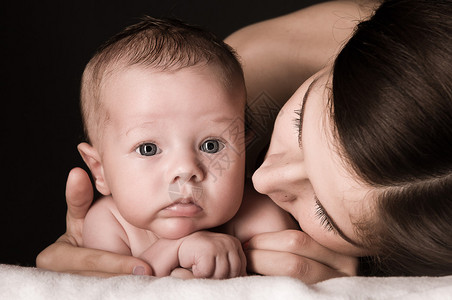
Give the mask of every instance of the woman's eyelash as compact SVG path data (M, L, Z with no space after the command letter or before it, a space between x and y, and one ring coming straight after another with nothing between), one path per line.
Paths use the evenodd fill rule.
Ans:
M334 226L332 224L329 220L319 200L316 197L315 204L315 215L320 221L321 226L326 230L329 232L335 230Z
M296 129L296 131L298 138L298 143L300 148L302 147L301 138L301 123L302 113L302 109L300 108L301 109L297 109L294 111L296 115L296 118L294 118L294 125Z
M296 109L295 111L294 109L294 114L295 112L296 116L293 121L294 123L294 125L297 130L297 132L298 132L300 128L301 114L301 109Z

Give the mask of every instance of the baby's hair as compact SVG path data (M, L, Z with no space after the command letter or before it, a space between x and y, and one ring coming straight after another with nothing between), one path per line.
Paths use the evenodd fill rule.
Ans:
M98 128L108 120L108 114L101 100L101 89L105 79L115 72L123 68L136 65L154 69L158 71L174 71L184 68L200 65L213 64L221 70L219 78L227 89L240 82L240 88L245 89L242 69L234 50L213 34L198 27L190 25L178 20L168 19L158 19L146 16L139 23L129 26L114 36L99 48L84 70L81 87L81 107L86 137L91 143L102 133Z

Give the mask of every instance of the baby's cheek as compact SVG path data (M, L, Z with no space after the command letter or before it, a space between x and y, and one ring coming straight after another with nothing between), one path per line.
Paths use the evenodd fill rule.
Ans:
M230 190L232 189L226 190L224 195L227 195L227 197L222 197L219 200L215 210L216 214L219 214L218 218L221 218L221 223L227 222L228 221L234 216L235 216L239 209L241 205L242 201L243 193L235 193Z
M118 197L113 197L114 200L122 217L129 223L137 227L142 228L149 220L152 216L151 207L151 199L135 194L129 194L125 195L118 195Z

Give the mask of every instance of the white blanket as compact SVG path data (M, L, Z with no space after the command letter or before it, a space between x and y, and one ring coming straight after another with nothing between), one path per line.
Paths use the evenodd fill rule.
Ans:
M310 286L292 278L284 277L275 277L253 276L222 280L197 279L185 280L167 277L163 278L158 278L146 276L124 276L109 278L100 278L58 273L32 268L28 268L9 265L0 265L0 299L152 299L267 299L429 299L452 299L452 276L442 277L403 277L377 278L353 277L332 279Z

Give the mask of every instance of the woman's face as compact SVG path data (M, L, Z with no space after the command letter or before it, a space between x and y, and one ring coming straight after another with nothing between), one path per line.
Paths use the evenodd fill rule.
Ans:
M368 208L370 188L356 179L351 171L346 168L334 143L328 111L328 86L330 86L329 70L323 70L306 81L289 100L281 110L276 120L271 142L263 164L254 174L253 181L256 190L269 196L279 206L293 215L297 220L302 230L320 244L339 253L356 256L361 256L369 253L357 245L358 239L353 222L360 221L364 213Z

